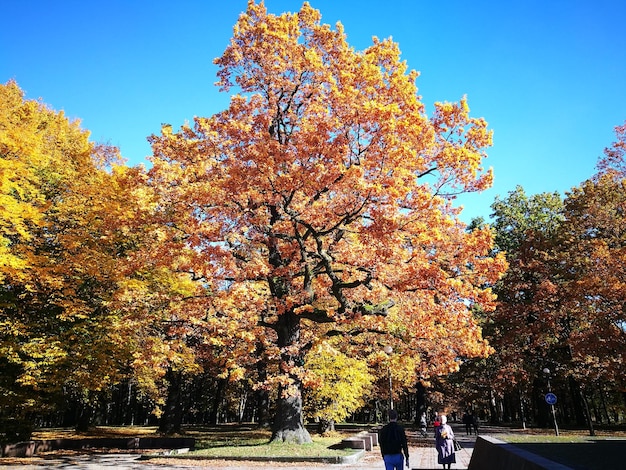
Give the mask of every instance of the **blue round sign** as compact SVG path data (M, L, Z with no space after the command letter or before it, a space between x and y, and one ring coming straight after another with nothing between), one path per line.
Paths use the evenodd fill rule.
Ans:
M557 398L555 394L551 393L547 393L545 396L545 400L549 405L553 405L557 403Z

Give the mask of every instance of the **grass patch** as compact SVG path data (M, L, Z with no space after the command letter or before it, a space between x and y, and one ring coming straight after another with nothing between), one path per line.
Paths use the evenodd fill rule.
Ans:
M231 431L223 430L219 432L191 432L187 434L196 436L196 450L187 454L191 457L193 455L216 458L237 458L241 459L248 458L290 457L311 458L317 457L321 458L344 457L352 454L355 450L345 449L338 449L330 448L347 436L343 433L336 432L323 436L312 436L313 442L309 444L289 444L277 442L270 443L271 432L263 429L252 429L246 430L239 429Z
M510 443L536 443L540 442L545 443L580 443L588 441L604 440L609 439L626 439L626 432L622 431L600 431L596 430L596 436L590 436L588 430L561 430L559 436L554 435L554 431L542 429L532 429L524 431L518 429L514 432L504 434L503 439Z
M500 437L507 442L535 454L575 469L596 470L611 468L624 468L624 450L626 446L626 437L614 434L610 435L590 436L580 432L566 432L558 436L546 434L508 434Z
M514 444L537 443L542 443L546 444L553 443L581 443L590 440L606 439L605 438L576 435L563 435L559 436L551 435L529 434L511 434L504 436L504 440L509 443Z
M301 458L333 458L349 456L354 453L354 449L340 449L332 448L344 438L353 435L355 431L336 431L323 436L312 435L313 443L301 444L270 443L271 434L269 430L251 425L221 425L206 427L190 427L184 429L184 436L196 438L196 450L185 454L187 458L195 456L206 458L225 459L232 459L284 457ZM53 439L143 437L158 437L159 433L156 427L129 426L96 426L85 432L77 432L71 429L61 428L54 428L36 431L32 438L44 440Z

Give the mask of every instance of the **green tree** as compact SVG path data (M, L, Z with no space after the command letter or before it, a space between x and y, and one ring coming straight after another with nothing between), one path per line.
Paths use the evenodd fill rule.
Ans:
M491 207L493 211L491 215L494 219L493 228L495 232L496 247L507 253L509 261L516 256L516 251L524 242L528 235L540 235L549 238L555 234L563 219L562 209L563 205L562 197L557 192L551 193L543 193L527 196L522 186L517 186L504 200L497 196Z
M502 420L500 407L496 407L496 400L501 405L506 395L516 396L517 410L510 410L515 414L521 413L523 402L530 396L534 381L544 366L555 361L555 350L560 349L559 336L555 324L560 303L558 292L559 279L553 274L557 262L554 258L554 244L564 218L563 202L558 193L544 193L528 196L522 187L518 187L505 198L496 198L492 206L493 228L495 233L496 249L506 254L509 267L502 279L493 286L498 298L497 308L492 312L481 312L483 333L496 352L487 359L466 362L462 370L462 382L466 385L459 388L468 390L467 402L477 399L479 390L490 403L493 421Z

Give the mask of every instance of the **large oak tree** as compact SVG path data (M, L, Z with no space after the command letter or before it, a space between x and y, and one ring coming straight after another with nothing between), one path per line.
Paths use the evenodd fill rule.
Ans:
M177 252L176 269L186 272L208 292L206 314L222 323L240 322L242 330L255 333L263 327L267 358L277 358L279 374L271 379L279 386L273 439L306 443L310 438L303 426L301 391L304 374L304 354L319 334L350 339L365 335L364 351L390 342L395 350L415 358L420 375L438 374L456 368L459 357L483 355L489 351L472 314L472 304L490 309L494 299L490 288L506 266L502 256L490 257L492 240L489 230L466 231L450 201L458 193L482 190L490 185L492 174L481 166L492 137L484 120L470 117L466 101L437 104L429 118L415 86L418 74L401 61L397 43L373 38L373 45L360 52L350 47L340 23L334 28L320 23L320 13L305 3L299 12L272 16L264 6L251 1L234 28L233 39L217 62L221 90L237 89L228 108L210 117L199 117L176 133L166 124L159 135L152 136L153 155L148 180L159 198L153 217L162 224L161 240L146 257L158 262Z

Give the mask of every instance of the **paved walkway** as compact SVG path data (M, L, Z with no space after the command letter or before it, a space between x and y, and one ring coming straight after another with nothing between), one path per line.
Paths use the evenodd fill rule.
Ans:
M435 469L443 467L437 463L437 453L435 448L433 438L433 445L429 447L412 447L409 449L410 459L410 465L412 469ZM456 464L452 464L454 469L466 469L468 468L475 442L475 436L467 437L458 433L455 428L455 436L463 448L456 452Z

